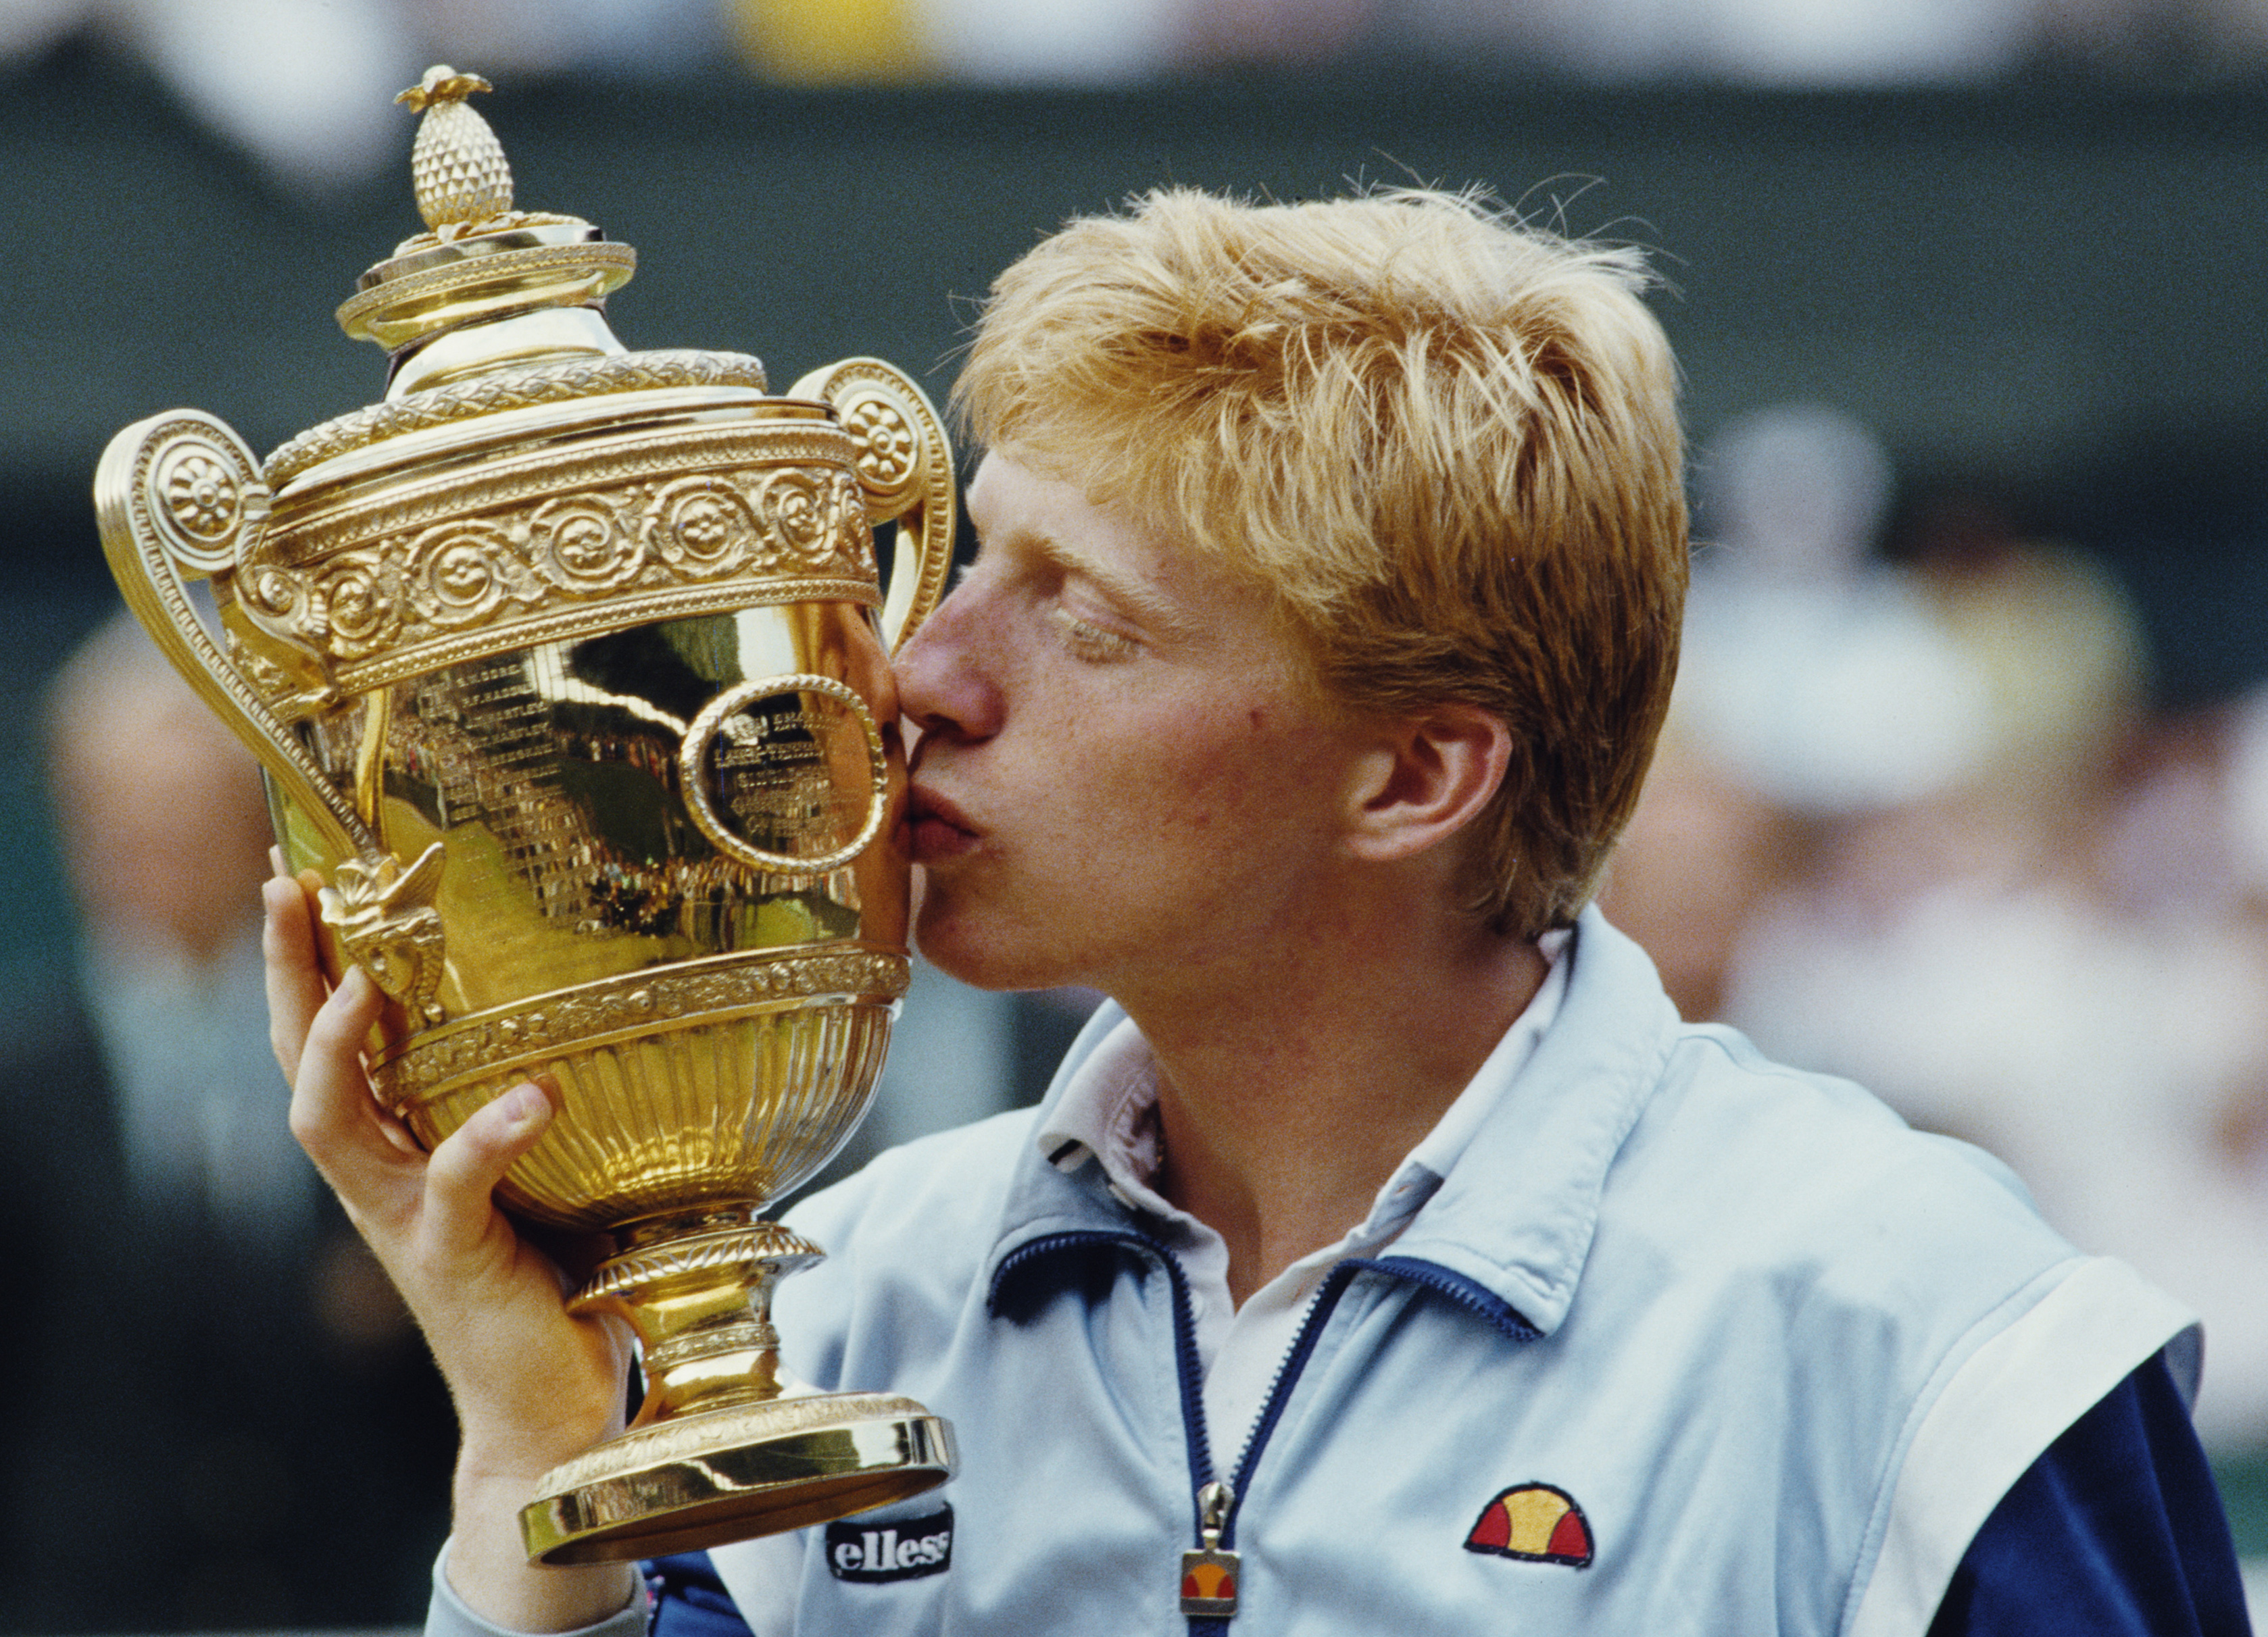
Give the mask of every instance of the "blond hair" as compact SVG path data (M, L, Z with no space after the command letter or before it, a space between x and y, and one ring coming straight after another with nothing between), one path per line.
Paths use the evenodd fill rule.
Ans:
M1076 219L1010 267L994 284L954 396L968 433L1079 483L1094 503L1123 507L1270 591L1325 694L1353 709L1392 715L1459 700L1496 713L1512 730L1513 764L1474 835L1466 903L1501 929L1528 936L1571 921L1588 899L1637 796L1674 674L1688 554L1674 365L1663 333L1638 297L1649 280L1638 252L1571 241L1527 226L1476 196L1410 190L1296 205L1257 205L1175 188L1138 198L1123 216Z

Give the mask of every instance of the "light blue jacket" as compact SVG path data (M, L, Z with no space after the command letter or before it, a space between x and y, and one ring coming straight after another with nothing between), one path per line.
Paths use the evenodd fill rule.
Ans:
M1921 1634L1966 1545L1998 1499L2063 1428L2171 1340L2194 1375L2188 1315L2118 1263L2080 1256L2040 1222L2014 1177L1978 1150L1913 1132L1857 1087L1772 1065L1735 1033L1680 1023L1643 953L1594 912L1580 926L1563 1009L1442 1186L1383 1258L1334 1274L1235 1485L1241 1604L1228 1637L1303 1633ZM792 1366L818 1385L905 1391L954 1423L962 1466L943 1491L859 1519L857 1528L934 1539L940 1497L952 1508L949 1567L890 1579L839 1579L818 1531L712 1554L745 1610L782 1606L777 1576L799 1575L793 1623L808 1633L1181 1633L1182 1553L1197 1544L1189 1359L1172 1254L1105 1189L1095 1164L1063 1173L1035 1150L1029 1110L899 1149L794 1213L829 1259L782 1284L775 1311ZM1057 1086L1121 1016L1107 1007L1074 1047Z

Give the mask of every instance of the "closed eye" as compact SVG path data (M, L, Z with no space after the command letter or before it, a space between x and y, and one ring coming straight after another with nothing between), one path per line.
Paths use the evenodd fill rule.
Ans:
M1078 658L1097 663L1130 659L1139 652L1140 643L1130 638L1104 628L1081 618L1058 605L1050 610L1050 616L1064 634L1066 645Z

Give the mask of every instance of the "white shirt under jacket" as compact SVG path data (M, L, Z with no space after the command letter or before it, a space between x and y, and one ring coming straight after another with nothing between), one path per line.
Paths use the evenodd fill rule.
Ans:
M2079 1255L2043 1224L2006 1168L1970 1147L1913 1133L1855 1086L1770 1064L1733 1031L1681 1024L1641 951L1590 911L1559 953L1547 989L1394 1181L1368 1221L1322 1260L1351 1258L1240 1488L1240 1605L1229 1637L1381 1633L1801 1633L1920 1637L1970 1540L2001 1496L2064 1428L2162 1347L2194 1385L2195 1338L2189 1315L2119 1263ZM831 1256L781 1287L775 1310L792 1367L815 1384L905 1392L954 1422L962 1464L943 1490L862 1517L858 1528L931 1533L950 1503L950 1567L886 1582L838 1578L814 1529L711 1553L757 1633L1187 1632L1179 1607L1181 1553L1196 1545L1188 1401L1202 1403L1223 1476L1250 1438L1250 1362L1233 1391L1182 1379L1209 1332L1216 1378L1247 1340L1226 1310L1176 1319L1176 1288L1207 1297L1204 1231L1148 1193L1139 1170L1139 1037L1107 1006L1076 1043L1045 1104L898 1149L792 1215ZM1574 1531L1528 1541L1486 1527L1505 1497L1523 1516L1580 1514ZM484 1631L444 1592L429 1631ZM593 1631L635 1633L638 1610Z

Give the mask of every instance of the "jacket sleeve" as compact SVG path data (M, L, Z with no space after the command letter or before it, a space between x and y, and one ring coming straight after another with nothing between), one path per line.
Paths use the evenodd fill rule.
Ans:
M2244 1637L2250 1631L2242 1579L2218 1491L2162 1352L2144 1363L2064 1432L2003 1497L1969 1545L1929 1629L1929 1637L2061 1637L2080 1631L2108 1637Z
M727 1593L706 1551L661 1557L641 1565L653 1611L650 1637L750 1637L750 1629Z
M432 1572L432 1588L423 1637L516 1637L515 1633L496 1626L472 1611L456 1595L446 1575L447 1547L446 1544ZM642 1585L624 1609L598 1623L557 1637L646 1637L649 1612L647 1591Z

